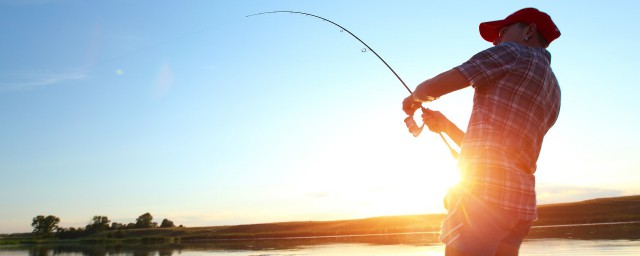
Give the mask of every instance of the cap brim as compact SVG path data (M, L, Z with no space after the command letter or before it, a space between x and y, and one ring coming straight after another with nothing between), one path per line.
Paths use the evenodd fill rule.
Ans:
M507 21L505 20L496 20L498 21L493 21L480 23L479 27L479 31L482 38L487 41L489 42L493 42L497 39L499 35L499 31L503 26L507 25Z

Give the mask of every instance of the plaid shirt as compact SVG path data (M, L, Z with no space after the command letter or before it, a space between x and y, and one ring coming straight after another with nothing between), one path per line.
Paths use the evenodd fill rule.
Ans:
M461 185L469 192L487 202L517 213L519 218L525 220L533 220L537 219L536 210L535 177L536 166L544 136L557 119L560 107L560 88L550 65L550 53L544 49L528 47L513 43L506 42L478 53L469 60L456 68L469 80L475 90L473 109L462 145L458 166L462 174Z

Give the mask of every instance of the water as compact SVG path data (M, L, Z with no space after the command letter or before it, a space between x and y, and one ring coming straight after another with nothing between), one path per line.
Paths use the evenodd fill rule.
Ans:
M569 256L586 255L605 255L610 256L633 255L640 255L640 240L584 240L562 239L537 239L535 240L526 240L523 244L520 251L520 255L526 256L551 255L564 255Z
M96 245L47 247L43 246L4 246L0 247L0 256L43 256L47 255L74 256L191 256L201 255L210 256L216 255L225 256L330 256L338 255L345 256L374 256L379 255L396 256L432 256L444 254L444 247L441 243L427 244L406 243L354 242L328 241L292 240L277 240L275 241L245 242L204 243L184 245L132 245L104 246ZM521 256L550 255L570 256L575 255L587 256L604 255L610 256L633 255L640 255L640 240L587 240L565 239L531 239L524 242L520 251Z

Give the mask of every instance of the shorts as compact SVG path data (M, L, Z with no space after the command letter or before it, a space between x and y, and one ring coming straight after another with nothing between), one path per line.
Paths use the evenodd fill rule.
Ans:
M514 214L508 211L485 202L475 197L467 192L462 192L458 190L450 190L445 201L445 205L449 212L442 225L440 239L448 247L460 252L471 255L495 255L500 245L509 246L517 250L529 231L533 221L525 221L521 220Z

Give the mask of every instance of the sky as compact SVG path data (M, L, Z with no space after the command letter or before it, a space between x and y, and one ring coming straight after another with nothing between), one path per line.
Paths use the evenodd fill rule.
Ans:
M60 227L85 227L94 216L107 216L112 222L129 223L148 211L159 224L165 218L189 227L288 221L316 221L444 212L442 198L457 178L456 163L438 135L426 131L416 139L407 132L400 103L409 94L392 72L358 41L330 23L309 16L280 13L245 17L250 14L280 10L307 12L333 20L358 36L388 62L411 89L422 81L462 63L476 53L492 46L478 35L479 22L502 19L523 7L535 7L550 14L563 35L551 44L552 66L562 89L562 107L558 121L545 138L536 173L538 200L541 204L640 194L639 157L635 145L640 144L637 96L640 92L635 73L640 52L629 48L640 39L634 29L640 22L638 1L333 1L276 1L272 0L204 1L163 1L1 0L0 7L1 54L0 79L0 233L31 232L31 219L38 215L55 215L61 219ZM467 87L424 106L441 111L462 128L466 126L471 110L473 89Z

